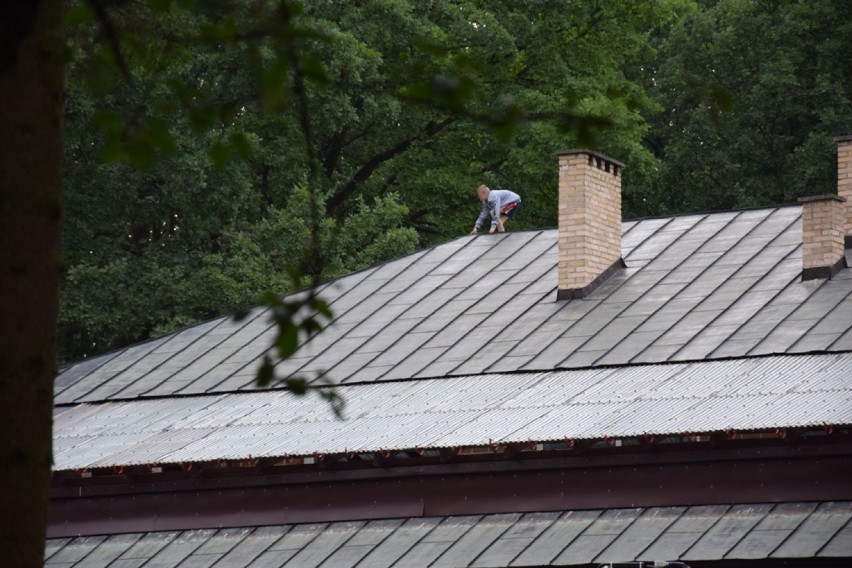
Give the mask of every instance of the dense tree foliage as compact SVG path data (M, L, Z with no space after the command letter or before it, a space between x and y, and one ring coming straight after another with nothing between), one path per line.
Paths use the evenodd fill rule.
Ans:
M669 0L650 2L575 0L562 2L369 0L357 3L311 2L286 22L294 29L282 35L270 22L281 21L276 2L212 3L151 2L148 9L125 3L110 5L106 15L121 43L105 51L102 29L86 18L74 29L66 117L66 189L68 212L64 241L69 268L64 288L60 325L63 359L70 360L143 339L256 302L263 290L286 292L294 287L287 268L300 263L314 227L311 206L321 215L322 278L337 276L467 232L477 208L472 191L480 182L521 192L526 206L516 227L552 226L555 222L555 150L587 144L627 163L624 185L626 217L783 203L833 186L833 136L852 130L849 3L840 1L700 2ZM303 102L292 96L295 71L306 79ZM296 41L303 67L293 68L286 42ZM311 151L306 153L302 130L307 117ZM162 31L157 42L146 41L152 26Z
M773 0L748 2L730 1L712 2L681 20L660 42L660 55L648 78L649 91L664 111L652 118L648 144L660 162L652 176L629 188L628 213L635 215L662 214L791 203L799 196L833 192L836 182L834 138L852 131L852 3L842 0L809 1Z
M72 28L73 61L68 74L65 190L69 212L63 241L69 267L64 286L60 328L63 359L71 360L144 339L257 302L263 290L284 293L294 287L287 267L299 265L312 234L311 205L318 206L323 278L355 270L467 232L478 209L473 190L481 182L522 192L526 211L519 226L552 226L555 222L555 151L588 143L629 162L636 172L649 170L654 158L641 143L653 105L638 81L626 74L654 56L649 37L675 20L684 2L668 0L637 4L631 1L503 2L370 0L357 3L311 2L286 22L304 33L272 39L269 23L280 19L274 2L236 3L246 9L223 12L193 5L152 3L149 10L122 3L109 7L105 19L121 43L105 52L99 22L83 3L72 15L82 23ZM287 59L286 41L298 41L305 99L292 96L296 67ZM306 153L302 136L307 118L311 151ZM154 22L160 31L156 42L147 41Z

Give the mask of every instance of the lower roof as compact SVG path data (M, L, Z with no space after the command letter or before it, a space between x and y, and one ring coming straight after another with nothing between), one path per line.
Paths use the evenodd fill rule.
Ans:
M54 421L54 471L62 471L230 460L444 448L466 448L496 444L609 439L723 432L852 425L852 353L771 356L741 359L540 372L515 373L339 386L338 392L346 402L345 420L338 420L323 402L314 397L297 397L285 391L254 392L81 404L56 409Z
M199 530L155 532L53 539L47 541L45 566L69 568L164 566L179 568L210 566L236 568L283 566L321 567L498 566L570 566L641 560L675 560L730 567L725 561L775 559L852 559L852 502L848 501L608 509L411 518Z

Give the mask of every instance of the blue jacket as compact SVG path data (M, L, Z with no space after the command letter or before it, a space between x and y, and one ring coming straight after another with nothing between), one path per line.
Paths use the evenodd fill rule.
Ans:
M491 189L487 201L483 201L482 209L476 221L475 226L477 230L480 229L486 217L490 214L492 218L491 223L492 227L496 226L500 211L503 207L511 203L521 201L520 196L510 190L500 189Z

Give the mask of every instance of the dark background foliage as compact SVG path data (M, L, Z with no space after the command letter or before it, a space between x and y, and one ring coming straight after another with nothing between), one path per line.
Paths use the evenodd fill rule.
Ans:
M688 0L521 2L367 0L355 3L317 1L281 20L274 2L150 2L145 10L125 2L109 6L109 21L120 41L113 51L104 47L103 28L82 3L71 12L72 62L67 76L65 190L67 211L63 242L68 268L62 292L59 354L68 362L255 304L266 290L281 294L296 288L287 267L298 266L316 231L322 248L321 278L328 279L467 233L479 209L473 191L480 182L520 192L525 209L512 229L555 226L556 151L577 146L591 147L625 162L624 213L626 218L794 202L798 196L832 191L835 173L833 136L852 131L851 4L843 1L692 2ZM306 152L302 129L309 118L310 152ZM297 80L305 86L303 100L293 95ZM295 68L288 45L299 53Z

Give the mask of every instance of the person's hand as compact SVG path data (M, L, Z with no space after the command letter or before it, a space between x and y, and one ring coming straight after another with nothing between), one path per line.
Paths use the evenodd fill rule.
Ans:
M478 233L478 229L475 227L474 227L469 234L474 235Z

